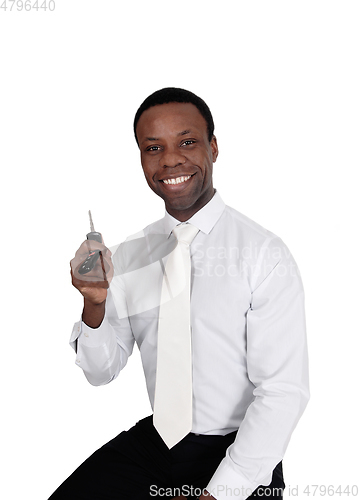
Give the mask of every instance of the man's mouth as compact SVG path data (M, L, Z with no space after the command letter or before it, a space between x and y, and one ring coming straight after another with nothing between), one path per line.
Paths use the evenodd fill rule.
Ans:
M188 176L180 176L175 178L163 179L162 178L162 182L168 185L176 185L181 184L187 181L193 176L190 175L186 175Z

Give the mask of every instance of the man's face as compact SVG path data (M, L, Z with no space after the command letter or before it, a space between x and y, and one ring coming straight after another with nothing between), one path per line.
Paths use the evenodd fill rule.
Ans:
M136 131L141 154L141 162L146 179L151 189L164 200L168 212L180 221L185 221L205 205L212 198L214 191L212 180L212 167L218 155L218 150L215 135L209 143L206 121L196 107L190 103L170 103L151 107L142 114L138 122Z

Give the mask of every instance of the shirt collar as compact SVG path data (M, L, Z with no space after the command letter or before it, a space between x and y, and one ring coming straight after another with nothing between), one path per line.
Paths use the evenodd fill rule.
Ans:
M223 212L225 208L225 204L221 198L217 191L216 191L214 195L210 201L201 209L192 216L187 222L192 224L205 234L209 234L219 219ZM177 226L182 223L172 216L166 211L164 219L164 225L166 234L170 234L176 225Z

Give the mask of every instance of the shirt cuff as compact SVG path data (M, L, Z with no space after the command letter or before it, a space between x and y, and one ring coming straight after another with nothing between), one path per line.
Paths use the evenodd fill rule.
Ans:
M222 461L211 479L206 489L216 500L244 500L248 498L259 485L249 481L243 476L236 471L229 465L227 463L228 458L226 456ZM270 484L271 480L271 476L268 482Z
M77 341L81 342L82 345L89 347L100 347L109 340L109 334L110 336L109 328L107 328L107 321L105 317L101 324L98 328L92 328L87 325L81 320L75 323L72 332L69 342L70 346L77 352Z

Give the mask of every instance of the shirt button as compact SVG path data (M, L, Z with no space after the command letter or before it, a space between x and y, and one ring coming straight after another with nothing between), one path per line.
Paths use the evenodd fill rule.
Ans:
M79 359L78 359L76 359L76 363L78 363L79 365L80 361Z
M87 337L89 337L89 334L86 332L84 332L84 336Z

